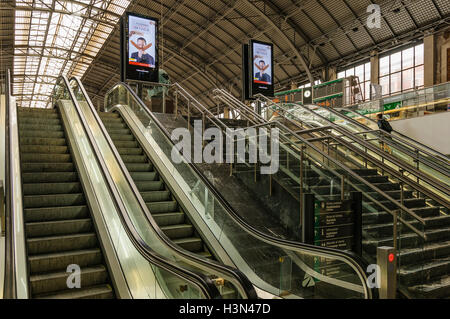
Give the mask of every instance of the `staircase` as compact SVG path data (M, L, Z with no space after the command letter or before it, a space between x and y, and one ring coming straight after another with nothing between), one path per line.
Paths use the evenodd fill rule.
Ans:
M96 298L106 299L115 297L88 205L69 149L58 110L52 109L19 108L18 113L24 211L31 298L61 299ZM72 264L80 265L81 271L81 288L68 289L66 281L69 275L66 268Z
M405 190L404 195L404 205L425 220L425 227L405 214L402 216L418 229L425 232L428 238L425 242L411 230L405 226L398 224L399 234L399 252L398 256L399 268L400 291L408 297L417 298L444 298L450 296L450 216L441 214L441 207L430 205L430 201L424 198L417 198L413 191ZM397 208L390 202L385 200L378 193L372 192L367 186L352 178L351 183L356 187L363 190L363 256L370 263L376 263L376 248L380 246L393 246L393 219L391 215L366 196L369 195L389 209ZM328 176L321 176L315 171L306 169L304 175L308 188L302 191L314 193L319 200L330 200L339 198L340 186L337 181L332 196ZM379 188L395 199L400 199L400 184L390 181L387 176L380 175L376 169L355 169L354 172ZM285 187L290 188L295 192L299 194L299 185L287 176L281 180ZM299 167L291 164L291 169L295 174L299 174ZM356 190L350 187L350 191Z

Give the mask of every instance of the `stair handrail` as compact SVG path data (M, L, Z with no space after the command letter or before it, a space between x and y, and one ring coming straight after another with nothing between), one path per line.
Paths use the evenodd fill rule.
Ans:
M273 121L274 125L278 127L282 130L289 133L289 134L310 147L315 151L341 169L347 174L352 177L373 189L375 191L394 204L399 209L403 212L405 212L420 223L420 224L425 225L425 220L402 204L397 202L396 200L371 183L362 178L340 162L329 156L310 142L278 121ZM239 109L245 107L246 111L250 111L253 115L261 121L268 122L257 113L247 108L248 107L225 90L221 89L215 89L214 91L227 97L230 104L227 104L239 112ZM397 219L425 240L427 239L426 233L419 230L401 217ZM369 195L365 194L365 196L375 202L393 216L396 216L397 213L387 208L377 200L373 198ZM340 174L331 169L329 170L338 175Z
M369 149L373 152L404 170L412 174L436 189L448 195L450 194L450 187L443 183L425 174L413 167L397 159L392 155L385 152L364 140L357 135L350 133L345 129L329 120L325 117L316 113L300 103L292 102L291 104L302 109L311 114L320 118L326 122L328 126L330 126L344 136L363 146L367 149ZM406 177L402 174L388 167L385 170L390 172L391 174L404 183L420 191L444 206L450 208L448 201L431 191L427 188ZM367 158L372 157L358 148L352 148L352 150ZM282 111L294 117L299 121L303 122L296 116L289 111L281 108ZM343 143L337 136L330 135L328 136L339 143ZM276 103L272 102L271 103L279 110L281 109Z

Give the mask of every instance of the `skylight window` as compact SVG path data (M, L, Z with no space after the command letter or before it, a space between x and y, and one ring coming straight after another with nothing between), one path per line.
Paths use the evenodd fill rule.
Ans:
M48 107L52 91L58 77L62 75L82 77L96 56L131 1L128 0L16 0L15 22L13 86L13 90L19 104L24 107Z

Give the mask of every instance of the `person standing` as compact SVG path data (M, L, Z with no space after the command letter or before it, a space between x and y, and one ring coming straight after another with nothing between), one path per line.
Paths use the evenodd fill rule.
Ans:
M383 150L389 153L393 153L390 147L384 142L384 139L388 139L392 141L392 138L390 134L393 132L393 129L389 122L384 118L382 113L377 114L377 124L382 133L384 133L385 132L389 134L382 134L380 142L380 145Z

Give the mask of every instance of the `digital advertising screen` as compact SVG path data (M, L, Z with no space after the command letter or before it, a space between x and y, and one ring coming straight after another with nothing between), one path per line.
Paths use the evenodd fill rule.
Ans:
M250 45L250 50L251 52L250 57L252 80L251 86L252 90L251 95L254 95L258 93L261 93L267 96L273 96L273 46L271 43L267 43L251 40Z
M132 13L127 13L126 18L123 22L122 27L122 48L124 76L126 80L134 80L154 82L158 82L158 19L143 16Z

